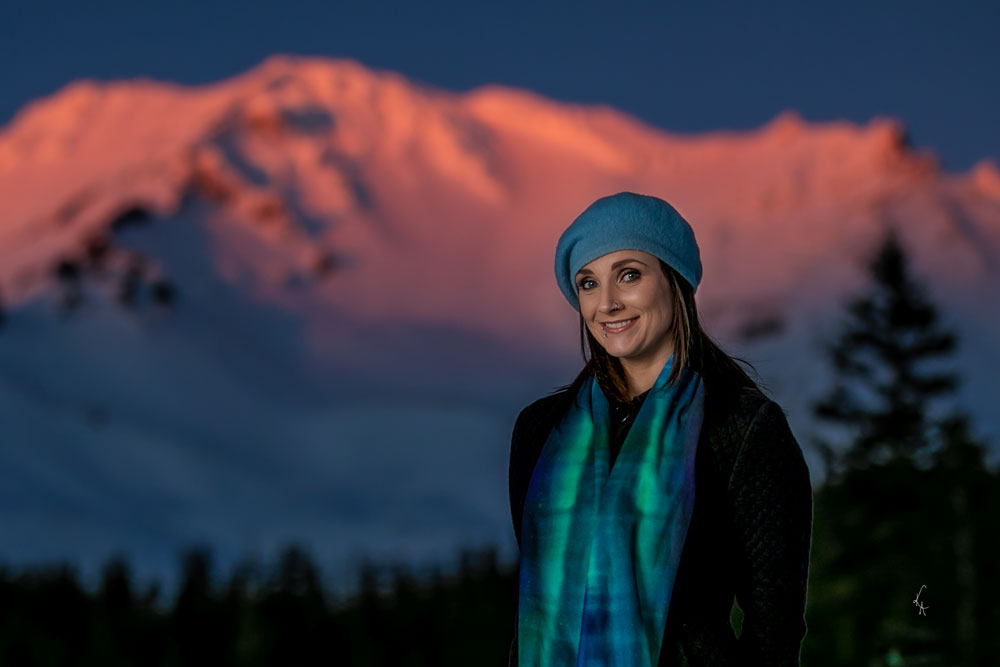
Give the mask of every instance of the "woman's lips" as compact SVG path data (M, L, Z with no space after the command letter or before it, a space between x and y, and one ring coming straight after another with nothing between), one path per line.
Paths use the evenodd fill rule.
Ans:
M602 328L605 332L614 334L621 333L629 329L634 325L638 318L638 316L631 318L631 321L623 327L617 328L610 328L604 323L601 324Z

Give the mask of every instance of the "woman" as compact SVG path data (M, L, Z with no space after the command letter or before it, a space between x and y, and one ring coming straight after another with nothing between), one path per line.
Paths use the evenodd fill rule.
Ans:
M669 203L657 198L625 192L594 201L560 236L556 253L556 277L562 293L580 314L581 332L592 354L573 383L523 408L513 430L509 472L511 512L520 552L518 611L508 664L524 667L702 665L796 665L806 628L804 613L812 514L811 489L807 466L782 410L700 328L694 296L703 268L692 228ZM734 596L744 613L741 635L737 639L730 620Z

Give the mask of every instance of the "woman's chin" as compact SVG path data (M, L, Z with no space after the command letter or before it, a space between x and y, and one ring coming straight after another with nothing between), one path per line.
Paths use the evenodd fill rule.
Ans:
M605 351L611 356L619 359L628 358L635 355L634 345L613 344L605 347Z

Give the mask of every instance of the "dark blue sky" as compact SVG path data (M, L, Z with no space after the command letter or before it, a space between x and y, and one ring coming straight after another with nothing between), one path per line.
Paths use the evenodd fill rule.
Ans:
M21 2L5 6L0 23L0 124L5 124L22 105L82 76L103 79L144 76L187 83L211 82L245 70L275 52L352 57L373 68L388 69L445 89L464 90L490 82L526 88L558 100L610 104L657 126L677 132L755 128L785 109L795 109L810 121L846 119L861 123L884 114L902 119L915 146L934 149L946 170L963 170L987 155L1000 162L1000 133L995 124L1000 106L1000 2L861 1L765 2L504 2L309 2L298 0L268 3L244 2L174 2L151 7L137 2Z

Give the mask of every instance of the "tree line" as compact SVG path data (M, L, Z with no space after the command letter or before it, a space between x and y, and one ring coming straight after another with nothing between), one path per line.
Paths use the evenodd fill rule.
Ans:
M321 572L305 548L288 546L269 568L246 561L221 580L212 575L211 552L202 547L183 555L181 580L173 600L166 604L157 584L139 590L126 562L118 557L107 562L95 591L84 589L75 570L67 565L21 571L0 570L0 664L29 667L33 665L141 666L390 665L406 666L506 664L515 583L513 569L500 565L496 549L463 550L452 572L437 568L420 576L405 565L378 565L369 560L361 566L355 593L338 597L322 584Z

